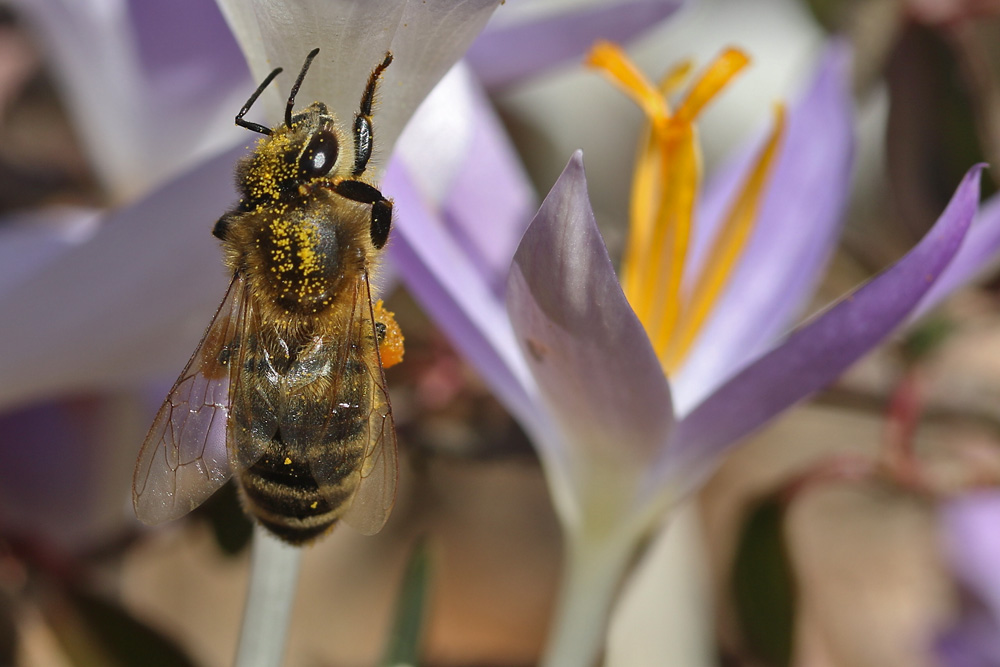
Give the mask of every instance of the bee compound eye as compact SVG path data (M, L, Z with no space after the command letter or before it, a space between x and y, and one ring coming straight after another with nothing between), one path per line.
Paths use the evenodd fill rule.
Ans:
M300 157L299 168L304 177L309 178L322 177L329 173L337 161L339 148L337 137L330 131L321 131L312 137Z

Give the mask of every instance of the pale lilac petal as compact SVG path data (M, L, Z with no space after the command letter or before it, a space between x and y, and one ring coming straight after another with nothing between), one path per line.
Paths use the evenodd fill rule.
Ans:
M499 299L502 295L511 260L520 238L537 209L536 194L517 153L502 124L481 90L476 90L472 132L467 157L452 183L447 196L441 205L447 228L475 267L479 269L487 285Z
M910 319L915 319L937 305L955 290L971 281L985 270L995 266L1000 246L1000 196L994 195L980 209L967 236L955 258L924 297Z
M627 468L647 465L660 455L674 423L670 389L646 334L622 292L590 206L581 153L575 153L524 235L515 255L507 287L507 308L521 348L538 384L543 401L565 435L566 442L580 448L585 460Z
M483 281L482 277L414 187L405 167L396 159L388 166L382 190L395 201L394 229L390 238L389 249L394 266L416 298L458 349L483 377L504 404L528 430L539 423L539 411L535 404L530 376L518 349L508 319L501 303Z
M361 96L373 68L391 51L395 58L383 77L375 116L376 160L386 158L408 119L433 87L462 56L501 0L302 0L283 2L264 0L218 0L243 50L255 76L260 81L277 65L287 70L278 83L262 95L260 114L272 122L280 120L286 96L307 52L317 47L321 50L301 88L300 101L305 104L318 100L325 102L346 125L357 114Z
M976 167L967 174L948 206L932 230L900 261L791 334L784 342L746 368L715 392L680 422L667 460L672 474L694 483L709 470L728 447L798 401L826 386L903 322L955 255L965 236L977 207L981 167Z
M840 44L829 50L805 98L789 110L787 134L752 238L739 265L674 384L679 413L684 414L718 386L771 346L772 342L792 325L813 292L835 246L848 194L853 156L853 113L849 88L850 62L847 47ZM747 151L741 158L739 171L731 169L723 176L726 187L713 186L699 214L699 235L701 248L693 262L698 265L707 245L706 236L720 226L720 219L731 202L756 151Z
M475 156L470 153L478 115L493 112L490 104L483 108L482 94L473 74L463 63L459 61L420 104L395 145L392 158L405 164L407 176L424 200L438 209L449 194L455 181Z
M525 21L516 25L488 29L474 42L467 55L467 59L487 88L494 89L508 85L552 67L573 59L579 59L599 38L617 42L626 42L655 27L683 4L683 0L626 0L619 2L598 4L592 7L574 8L552 17Z
M407 173L426 202L435 206L452 237L496 296L501 296L511 259L521 235L537 209L537 199L532 185L517 153L491 103L469 69L460 62L432 92L419 108L397 143L394 157L406 165Z
M218 157L165 186L140 202L108 215L98 231L88 241L65 251L42 271L32 272L24 282L0 295L0 312L4 312L4 323L0 330L0 347L9 352L0 356L0 406L19 404L44 396L102 386L121 386L147 378L175 376L188 359L225 292L227 278L218 241L210 235L215 220L236 200L232 169L243 148Z

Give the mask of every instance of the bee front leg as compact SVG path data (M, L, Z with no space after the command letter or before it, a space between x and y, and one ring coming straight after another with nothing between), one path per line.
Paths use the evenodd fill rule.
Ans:
M363 174L371 157L373 145L372 110L377 83L383 72L393 60L392 54L387 52L383 61L373 71L370 76L361 101L359 112L355 117L354 126L355 158L353 167L352 176L356 178Z
M391 225L392 209L392 202L384 197L377 188L361 181L345 180L336 184L333 189L336 193L353 201L372 205L371 224L370 230L371 240L376 249L381 249L387 241Z

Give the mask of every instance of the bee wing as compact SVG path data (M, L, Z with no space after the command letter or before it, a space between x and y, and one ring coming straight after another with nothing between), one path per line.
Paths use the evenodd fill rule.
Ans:
M233 365L228 358L234 342L242 331L246 302L244 279L236 275L196 350L177 380L157 414L140 451L133 477L133 503L137 518L148 524L156 524L181 517L200 504L232 475L225 447L228 413L230 376Z
M327 349L331 380L327 394L323 432L337 429L339 423L348 429L358 423L363 431L364 452L354 474L359 476L357 489L342 519L366 536L377 533L385 523L395 501L397 470L396 440L390 404L378 351L378 342L367 272L356 285L352 313L342 339ZM334 506L344 502L341 489L344 453L326 447L310 459L311 471L320 488ZM346 382L362 382L364 391L344 391ZM339 402L349 395L354 402Z
M366 272L359 288L360 295L354 311L359 312L358 323L363 330L362 339L372 343L365 348L364 364L372 380L371 403L367 422L368 444L360 473L361 477L359 487L348 510L343 517L345 522L363 534L370 535L379 532L386 522L395 501L397 477L397 445L393 417L380 356L368 278Z

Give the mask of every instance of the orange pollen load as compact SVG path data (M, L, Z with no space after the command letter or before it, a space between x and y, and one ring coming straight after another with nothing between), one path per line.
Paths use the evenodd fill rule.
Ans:
M402 362L404 354L404 337L393 313L384 309L382 300L378 300L374 306L374 315L375 321L385 326L385 335L379 343L379 354L383 368L388 368Z

